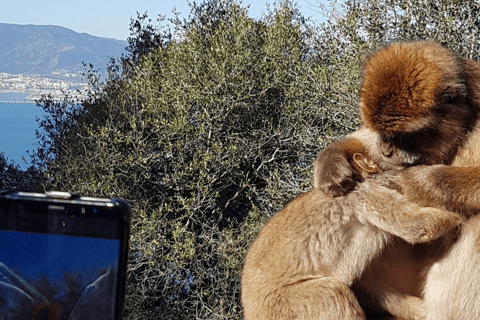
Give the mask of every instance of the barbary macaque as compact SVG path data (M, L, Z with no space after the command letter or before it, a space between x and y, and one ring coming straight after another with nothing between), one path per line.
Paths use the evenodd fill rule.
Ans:
M411 244L428 242L434 240L462 222L462 217L458 214L439 208L421 207L412 203L396 191L379 185L376 181L367 178L367 174L379 173L380 169L369 155L368 148L352 155L351 163L358 178L363 181L356 190L342 197L332 198L319 189L314 189L295 198L267 222L250 248L246 256L241 279L241 300L245 320L342 319L367 319L350 287L355 281L359 281L369 263L375 258L397 237ZM416 297L397 292L387 285L376 281L376 286L388 300L385 309L403 319L423 319L422 300ZM393 163L393 156L386 160L392 168L401 167L401 163Z
M478 213L480 208L480 62L460 57L445 47L430 41L394 43L362 58L361 67L362 80L359 93L359 112L362 125L359 130L362 134L355 133L329 146L319 154L315 163L314 187L331 196L343 196L357 187L358 175L350 162L353 156L368 146L374 161L382 168L382 157L387 158L401 154L412 167L396 172L390 171L379 175L377 181L381 185L393 187L405 195L407 199L420 205L444 208L471 217ZM374 259L368 268L387 270L375 274L374 278L398 290L397 286L402 280L413 285L410 279L421 279L412 290L420 293L424 300L424 311L427 319L480 319L480 300L477 296L480 286L480 217L474 217L465 221L459 233L453 231L428 247L411 246L400 242L400 246L390 246L380 257L382 261ZM388 264L405 263L418 264L415 271L398 274L380 266L388 261L385 256L395 259ZM371 296L370 304L380 303L381 295L375 296L356 286L357 295Z

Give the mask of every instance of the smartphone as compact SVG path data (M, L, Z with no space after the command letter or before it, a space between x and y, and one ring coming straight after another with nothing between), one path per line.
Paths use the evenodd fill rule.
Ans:
M33 193L15 192L0 192L0 320L23 319L74 320L93 319L118 320L122 318L131 211L128 203L122 200L81 197L77 194L62 192Z

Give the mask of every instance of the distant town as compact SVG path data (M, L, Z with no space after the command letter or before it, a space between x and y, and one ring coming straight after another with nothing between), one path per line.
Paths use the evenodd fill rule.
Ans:
M44 95L52 95L55 100L61 100L67 95L70 97L85 98L88 90L88 83L82 82L80 74L74 74L63 71L58 71L53 74L54 78L49 78L37 75L26 75L22 74L18 75L4 73L0 73L0 102L21 103L33 103ZM7 95L11 93L22 93L25 95ZM7 98L9 97L16 97L14 98Z

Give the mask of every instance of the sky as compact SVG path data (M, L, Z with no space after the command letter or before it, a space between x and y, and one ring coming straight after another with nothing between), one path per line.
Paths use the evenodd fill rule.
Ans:
M21 24L54 25L65 27L80 33L84 32L96 36L126 40L129 35L129 25L131 17L136 17L136 12L144 13L148 11L149 17L156 18L159 13L168 17L172 16L171 12L174 7L181 13L181 17L187 17L189 12L188 0L65 0L19 0L5 1L1 0L0 5L0 22L4 23ZM310 17L317 21L323 21L323 15L318 12L318 0L296 0L305 18ZM258 19L266 8L266 2L273 4L274 0L265 1L243 0L242 7L250 5L249 16ZM327 0L319 0L323 3Z

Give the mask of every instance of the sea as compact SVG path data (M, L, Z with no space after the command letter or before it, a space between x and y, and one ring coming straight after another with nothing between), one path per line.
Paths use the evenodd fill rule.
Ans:
M29 160L26 150L35 150L35 129L39 128L35 118L43 116L40 108L33 103L17 103L23 102L27 94L19 93L0 93L0 152L4 152L5 156L19 165L21 169L25 169L29 166L22 160L22 156Z

